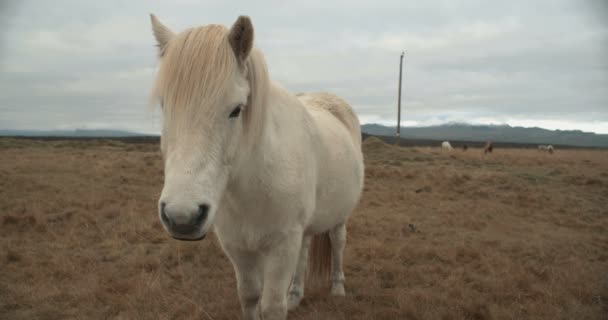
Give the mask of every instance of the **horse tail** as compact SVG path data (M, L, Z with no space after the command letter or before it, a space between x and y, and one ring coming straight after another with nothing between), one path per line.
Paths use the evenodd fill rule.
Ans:
M332 254L330 237L329 236L329 232L325 232L323 233L314 235L311 242L311 247L309 253L309 273L315 278L320 279L324 279L329 278L330 271L331 267L331 258Z

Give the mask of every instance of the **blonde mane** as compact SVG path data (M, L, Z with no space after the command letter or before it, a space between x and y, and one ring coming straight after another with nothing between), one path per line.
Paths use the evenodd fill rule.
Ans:
M165 48L160 48L161 64L152 93L152 98L160 100L161 104L166 111L165 115L174 118L190 119L190 125L205 109L204 114L208 115L216 110L213 106L220 101L225 94L230 80L234 78L234 74L245 68L250 88L250 97L244 113L246 131L256 131L261 130L262 114L268 93L270 82L264 58L260 51L254 48L243 65L239 65L228 38L229 33L226 27L219 25L210 25L206 26L187 29L174 37Z

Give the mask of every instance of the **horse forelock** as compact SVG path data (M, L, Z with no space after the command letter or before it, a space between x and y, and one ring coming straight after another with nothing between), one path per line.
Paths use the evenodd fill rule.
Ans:
M170 41L161 59L161 64L152 93L152 99L158 99L172 117L193 118L194 113L200 113L201 109L205 109L205 113L213 113L215 108L206 106L211 106L220 101L234 76L242 67L246 68L247 78L251 90L249 100L244 113L246 131L260 130L263 110L270 85L267 68L263 55L258 49L254 48L245 62L244 66L240 65L230 45L228 37L228 29L220 25L208 25L208 26L193 28L183 31Z
M229 44L227 37L228 31L226 27L219 25L209 25L204 27L190 28L175 36L168 44L163 55L153 91L153 97L160 99L163 106L173 113L182 113L188 116L203 105L211 105L224 96L228 82L237 70L238 64Z

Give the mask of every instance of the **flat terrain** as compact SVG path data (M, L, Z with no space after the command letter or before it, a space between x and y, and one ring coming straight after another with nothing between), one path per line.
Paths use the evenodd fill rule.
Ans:
M499 149L485 156L480 148L443 152L438 148L392 147L370 137L364 144L366 160L366 187L360 204L349 223L345 265L347 297L341 298L328 296L328 283L310 283L301 306L289 314L289 319L606 319L608 314L608 151L558 150L553 155L535 150ZM0 147L0 319L238 319L240 313L232 268L212 235L201 242L189 243L170 240L158 222L156 204L164 178L157 144L131 144L108 140L72 141L42 141L1 138Z

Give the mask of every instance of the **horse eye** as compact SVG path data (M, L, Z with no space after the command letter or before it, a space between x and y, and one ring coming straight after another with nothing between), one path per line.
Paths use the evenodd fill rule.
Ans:
M242 109L242 105L238 105L231 113L229 116L230 118L234 118L238 117Z

